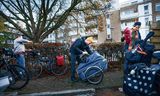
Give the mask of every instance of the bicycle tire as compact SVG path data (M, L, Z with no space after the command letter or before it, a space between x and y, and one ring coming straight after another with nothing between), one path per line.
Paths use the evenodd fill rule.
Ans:
M52 71L52 62L51 64L52 61L43 62L43 60L41 63L43 70L45 73L45 74L52 75L50 76L54 75Z
M8 67L9 69L8 70L10 75L9 76L10 83L9 88L12 89L20 89L26 86L29 82L29 75L25 68L22 67L18 65L9 65Z
M42 73L43 69L42 65L37 63L37 62L32 61L28 63L27 68L32 79L37 79L39 76L40 78L40 76Z
M54 75L58 76L63 75L67 73L68 68L67 64L62 65L58 65L55 63L56 64L52 64L52 71L51 71Z
M89 67L85 72L85 76L88 82L92 84L98 84L102 81L104 76L103 72L100 68L96 66L91 66L93 67Z

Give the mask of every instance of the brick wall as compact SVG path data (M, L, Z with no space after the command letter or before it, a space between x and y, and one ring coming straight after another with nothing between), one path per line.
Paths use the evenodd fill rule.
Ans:
M155 33L155 34L151 39L151 43L153 43L155 45L156 49L156 50L160 50L160 26L158 26L158 23L153 23L151 27L152 31L156 32Z

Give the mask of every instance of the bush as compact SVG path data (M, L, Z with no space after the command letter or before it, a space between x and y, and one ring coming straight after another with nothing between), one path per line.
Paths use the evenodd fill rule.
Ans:
M116 68L121 69L123 62L124 55L122 54L124 53L123 48L124 50L123 45L125 44L121 43L114 43L110 42L112 43L103 43L99 45L97 45L97 51L106 58L109 64L109 69L113 70L111 69L118 69Z

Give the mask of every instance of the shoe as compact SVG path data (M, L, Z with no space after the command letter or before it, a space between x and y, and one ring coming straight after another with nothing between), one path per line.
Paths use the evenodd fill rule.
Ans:
M123 88L122 89L121 87L117 89L121 92L123 92Z

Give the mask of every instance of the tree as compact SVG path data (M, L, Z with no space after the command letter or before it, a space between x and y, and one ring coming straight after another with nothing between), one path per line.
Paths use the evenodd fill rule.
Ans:
M1 8L0 12L0 16L2 16L5 20L9 22L10 23L6 25L11 29L17 30L22 33L27 37L35 42L39 42L43 41L46 37L47 36L55 30L59 28L65 21L70 14L70 13L75 7L75 6L79 4L82 0L0 0L0 8ZM71 1L70 2L70 3L67 2Z
M80 6L76 9L74 10L78 12L78 14L79 14L83 13L84 15L85 21L87 24L87 26L85 26L86 31L87 31L97 28L97 26L100 26L98 29L102 29L103 28L99 28L102 26L102 22L105 22L102 20L98 20L103 18L99 18L101 17L105 17L106 12L110 7L109 8L110 3L109 0L87 0L87 1L83 3L84 4ZM77 19L77 21L80 25L80 21L79 23ZM93 23L93 21L97 22L95 23ZM91 21L92 23L90 23ZM75 18L76 20L76 17Z
M27 37L35 42L42 42L48 35L56 30L61 26L63 25L67 18L69 16L76 11L82 11L86 14L90 14L90 12L88 12L88 9L90 10L98 8L94 3L96 1L108 1L106 0L0 0L0 16L1 16L8 22L7 25L10 29L18 31L22 33ZM83 6L86 6L82 4L83 3L86 2L90 3L91 7L87 8L83 7ZM82 7L79 7L76 5L80 5L81 3L82 5ZM87 9L87 11L83 11L86 10Z
M1 16L0 19L0 32L5 30L6 29L4 24L4 20Z
M6 28L4 23L5 21L0 15L0 46L4 46L2 45L6 44L7 40L13 40L12 35L12 33L10 32L8 32L7 28Z

